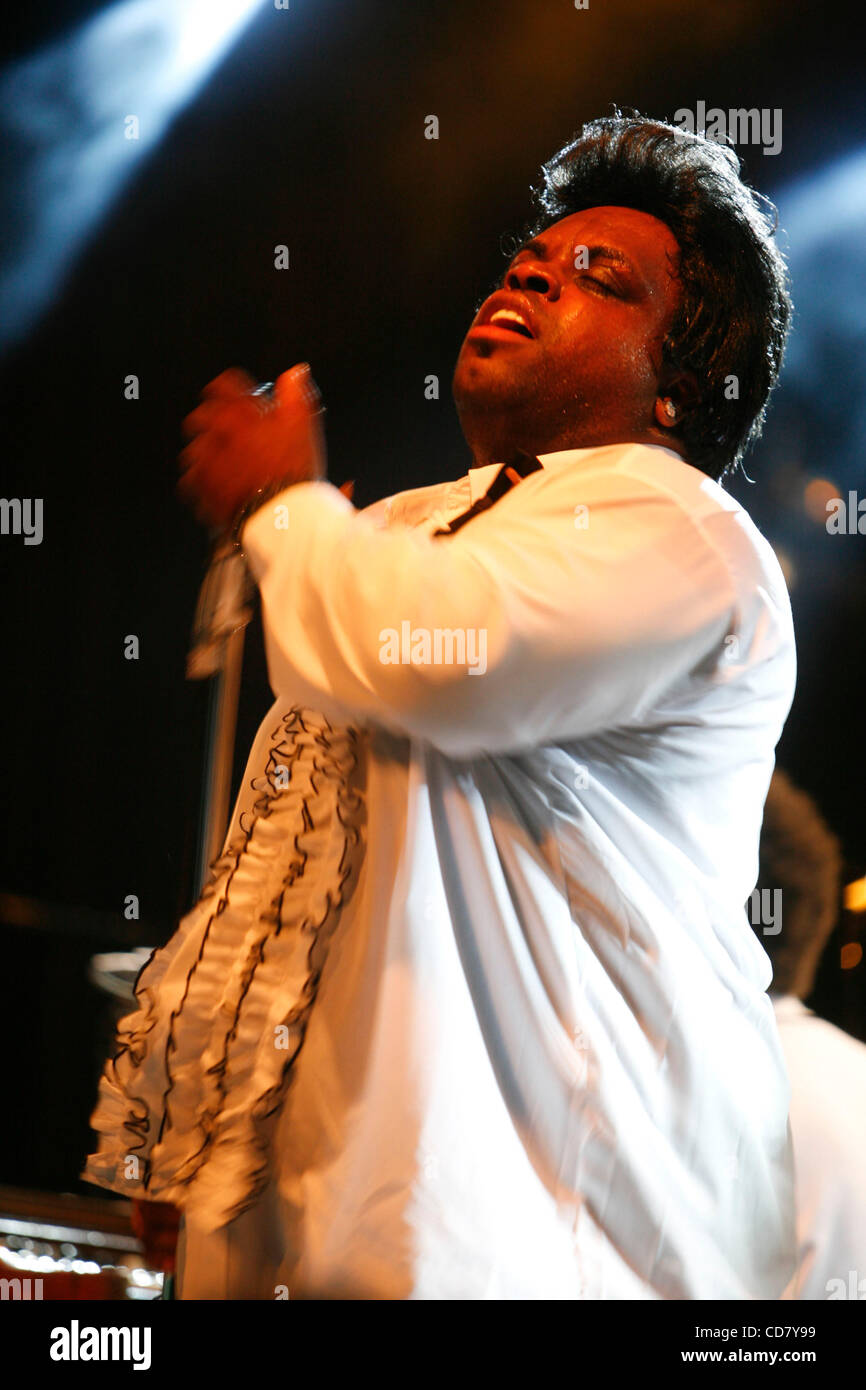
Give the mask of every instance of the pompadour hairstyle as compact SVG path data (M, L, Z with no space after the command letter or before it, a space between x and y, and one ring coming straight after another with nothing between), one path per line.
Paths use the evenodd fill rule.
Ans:
M776 207L741 179L739 158L729 146L659 121L617 113L591 122L542 167L543 181L532 190L537 215L525 231L526 240L567 215L595 206L616 205L643 211L665 223L678 241L682 305L664 346L666 363L693 371L701 397L684 415L679 431L689 462L719 482L739 464L745 451L761 434L769 398L780 372L792 311L786 263L775 239Z

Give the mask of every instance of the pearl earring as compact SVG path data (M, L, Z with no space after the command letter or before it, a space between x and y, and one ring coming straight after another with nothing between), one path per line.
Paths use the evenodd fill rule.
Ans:
M664 400L664 407L666 415L672 420L676 419L677 413L677 408L673 401L669 398Z

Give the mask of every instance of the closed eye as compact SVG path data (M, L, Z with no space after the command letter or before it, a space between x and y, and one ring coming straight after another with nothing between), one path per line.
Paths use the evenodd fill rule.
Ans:
M618 293L617 289L609 283L589 275L585 275L581 278L586 281L603 294L616 297Z

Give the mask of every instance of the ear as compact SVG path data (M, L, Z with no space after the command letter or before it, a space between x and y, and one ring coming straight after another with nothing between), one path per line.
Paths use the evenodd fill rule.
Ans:
M687 369L671 369L664 372L659 380L658 391L654 403L653 411L656 424L667 430L678 431L686 414L695 406L700 396L697 379L694 373Z

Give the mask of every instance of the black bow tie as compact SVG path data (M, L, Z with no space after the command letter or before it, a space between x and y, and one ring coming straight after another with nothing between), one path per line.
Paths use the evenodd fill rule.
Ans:
M481 512L489 508L524 477L542 468L538 458L518 449L502 465L484 495L479 498L463 513L459 515L446 526L435 531L433 536L443 536L452 534Z

